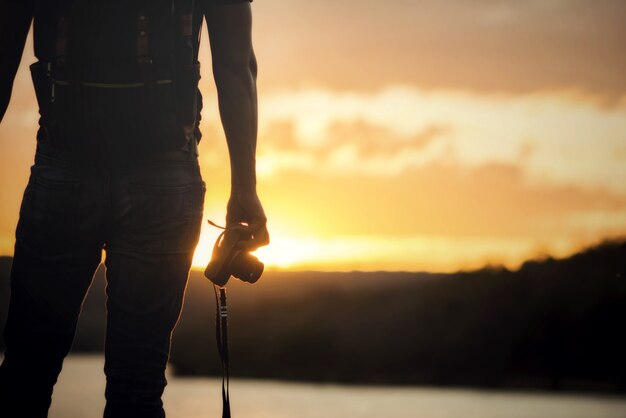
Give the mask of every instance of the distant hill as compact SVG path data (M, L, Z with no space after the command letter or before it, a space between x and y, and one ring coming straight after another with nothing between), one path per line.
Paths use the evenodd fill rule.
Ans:
M232 374L237 376L343 382L550 388L626 391L626 345L622 336L626 321L626 242L605 242L566 259L529 261L516 271L494 268L450 274L372 272L368 273L269 272L255 285L246 285L234 280L228 286ZM198 271L192 271L184 309L174 337L171 360L177 373L195 375L220 373L214 337L214 296L209 282ZM102 351L104 328L104 277L100 269L85 303L73 351ZM9 258L0 258L0 323L4 323L8 297Z

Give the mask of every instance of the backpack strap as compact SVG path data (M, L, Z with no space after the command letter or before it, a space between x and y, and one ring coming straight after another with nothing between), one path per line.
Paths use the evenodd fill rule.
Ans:
M178 26L179 43L178 44L180 49L176 55L178 56L178 60L177 65L191 65L194 61L194 52L192 40L193 30L193 22L194 0L174 0L174 6L179 23Z
M174 15L173 18L178 20L178 30L175 36L177 37L174 43L177 47L176 59L175 66L186 65L192 64L194 60L194 53L192 41L193 29L193 22L194 0L172 0L172 5L171 9ZM156 81L152 57L150 51L150 12L149 8L150 2L147 0L137 0L137 6L138 12L137 16L136 47L137 60L143 80L147 84L152 84Z
M55 67L63 67L67 66L68 56L69 20L69 16L70 10L74 2L73 0L63 0L58 2L58 7L56 15L56 35L54 47L54 56L53 63Z
M152 60L150 56L149 45L149 22L148 15L145 10L139 10L137 18L136 48L137 54L137 63L141 66L152 64Z
M57 27L55 47L55 56L54 60L56 66L62 66L66 65L67 61L67 54L68 32L68 20L67 16L64 12L63 14L59 15L57 21Z
M142 80L146 86L153 86L156 80L155 73L153 66L153 61L150 52L150 19L149 0L136 0L137 10L136 39L136 58Z

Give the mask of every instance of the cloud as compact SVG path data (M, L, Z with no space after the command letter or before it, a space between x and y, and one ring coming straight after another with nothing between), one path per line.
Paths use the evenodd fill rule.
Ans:
M345 89L373 90L392 84L406 83L434 89L449 88L477 91L502 91L519 93L567 88L577 88L612 99L626 94L626 61L622 52L626 37L626 26L623 22L626 11L626 3L619 0L590 1L586 0L510 0L482 1L396 0L389 2L354 0L305 2L285 2L281 0L266 0L254 5L256 50L259 60L261 85L269 87L314 85Z
M405 172L400 178L377 176L338 176L330 173L294 172L263 181L263 195L276 204L268 210L279 223L287 223L285 230L296 230L317 236L378 234L403 236L411 234L449 236L515 237L548 242L557 238L576 240L584 238L597 239L605 233L625 232L623 223L617 222L626 211L626 197L600 188L592 189L571 185L537 184L528 181L523 169L514 165L493 164L472 168L432 164ZM607 216L605 223L594 225L580 214L603 214Z
M441 148L436 143L448 133L451 128L441 125L432 125L413 135L400 135L383 126L373 125L364 121L331 123L321 134L320 146L309 147L304 140L298 140L293 122L273 122L268 125L261 137L258 161L261 175L272 175L284 170L305 170L320 169L322 165L338 174L396 175L408 168L432 160L432 154Z
M523 164L530 179L534 181L602 187L626 193L626 156L626 106L604 106L583 97L562 93L519 95L480 95L459 91L427 91L407 86L394 86L372 93L343 92L315 89L269 93L261 98L260 161L272 161L277 171L286 168L377 175L399 175L409 169L435 163L475 167L490 163Z

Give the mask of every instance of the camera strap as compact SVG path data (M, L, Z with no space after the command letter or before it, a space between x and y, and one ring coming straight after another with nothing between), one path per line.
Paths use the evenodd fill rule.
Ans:
M228 327L227 316L228 312L227 307L226 291L225 287L219 287L214 284L214 289L216 301L216 336L217 346L221 361L222 369L222 393L223 407L222 418L231 418L229 394L229 367L228 344L227 331Z

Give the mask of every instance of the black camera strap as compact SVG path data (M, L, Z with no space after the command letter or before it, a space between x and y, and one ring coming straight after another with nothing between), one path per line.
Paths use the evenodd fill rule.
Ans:
M222 418L231 418L229 394L229 367L228 344L227 331L228 327L227 316L228 312L227 308L226 291L225 287L219 287L214 284L214 289L216 301L216 336L217 346L221 361L222 369L222 393L223 407Z

